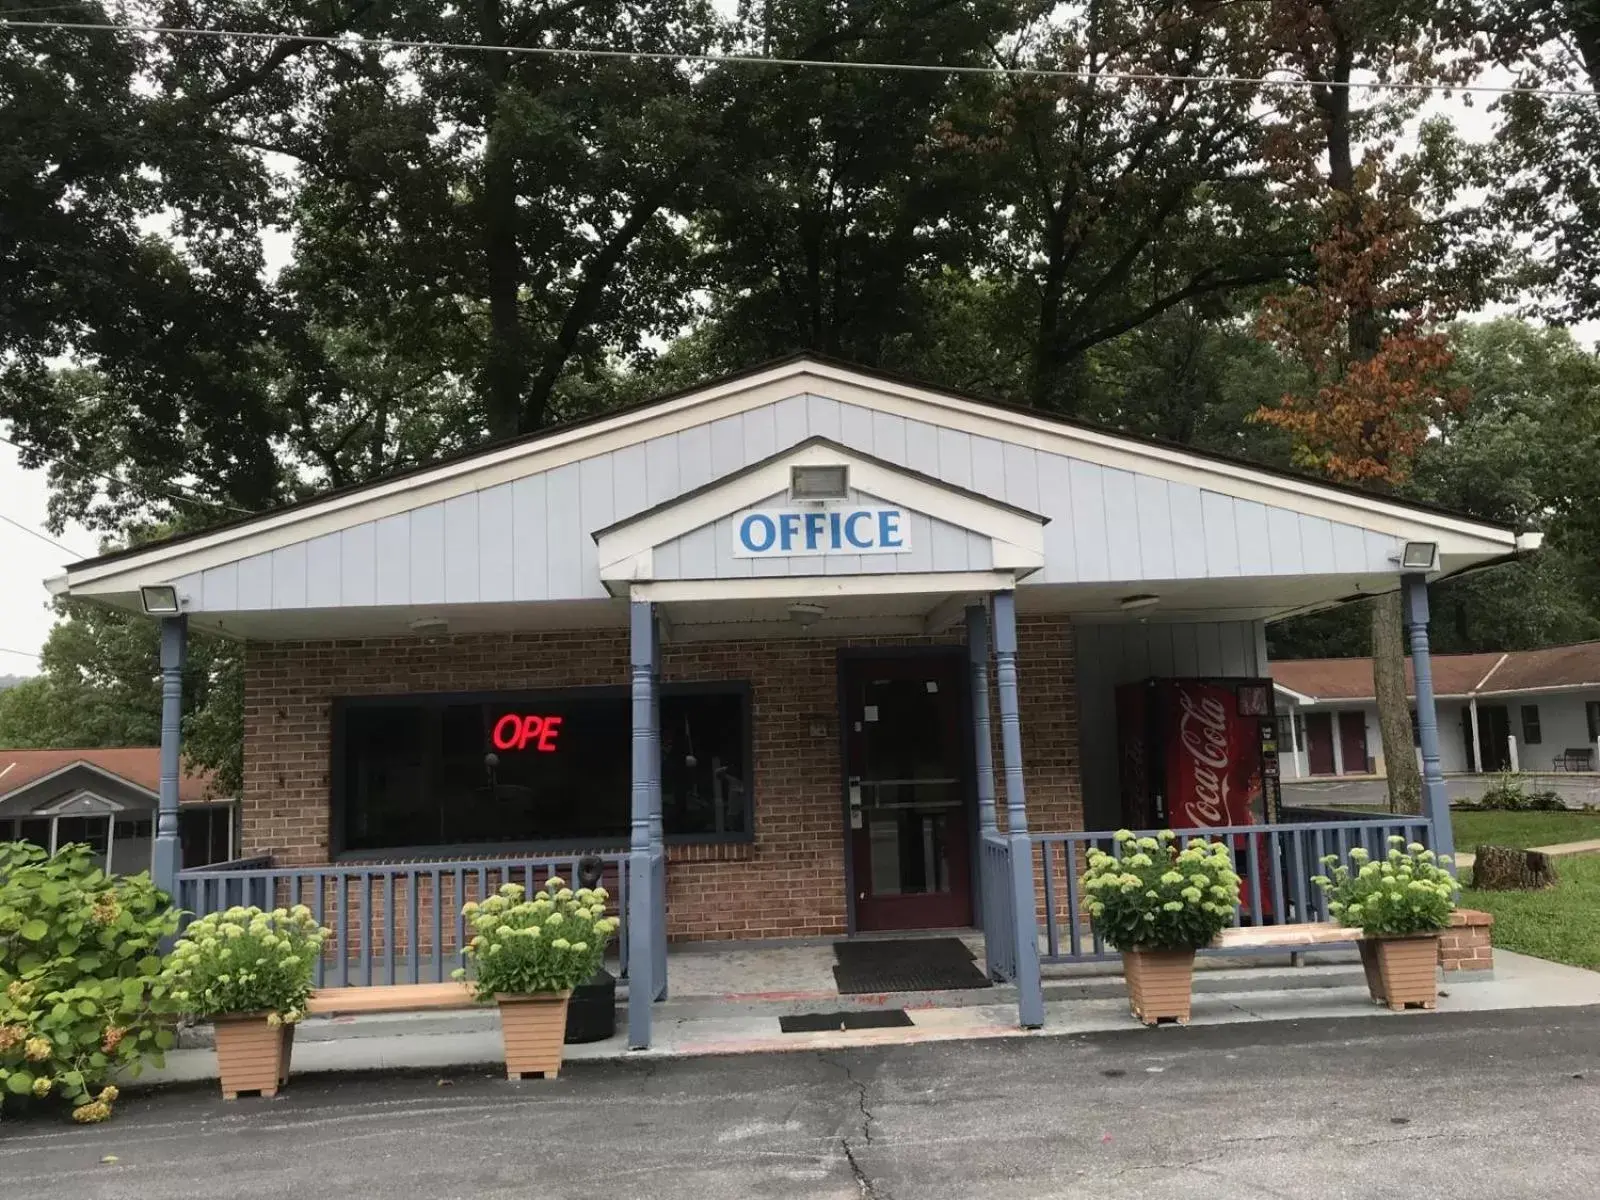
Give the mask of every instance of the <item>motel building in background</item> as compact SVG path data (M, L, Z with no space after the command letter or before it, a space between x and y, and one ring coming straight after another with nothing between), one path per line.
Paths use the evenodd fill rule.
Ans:
M1419 831L1450 848L1427 658L1427 584L1535 549L1537 534L981 400L807 355L212 529L72 564L51 591L159 620L165 711L154 861L157 879L197 912L241 900L309 903L334 931L324 978L350 984L443 979L458 961L460 904L507 879L535 881L592 853L620 905L631 1043L649 1044L651 1000L667 995L669 942L852 937L921 929L982 931L988 974L1016 988L1021 1023L1041 1023L1040 966L1103 954L1081 926L1074 880L1087 835L1146 814L1128 798L1117 688L1149 679L1224 681L1215 721L1263 728L1248 812L1199 804L1200 822L1280 826L1247 867L1261 893L1248 920L1305 919L1302 846L1276 809L1271 689L1227 683L1265 680L1268 621L1399 588L1405 595L1431 808ZM198 866L177 861L181 672L189 630L235 638L245 645L244 775L233 863Z

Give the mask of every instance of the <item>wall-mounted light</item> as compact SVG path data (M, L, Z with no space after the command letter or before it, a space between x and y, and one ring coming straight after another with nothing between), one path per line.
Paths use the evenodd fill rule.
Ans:
M1160 596L1153 594L1137 594L1124 597L1118 602L1123 611L1132 612L1150 609L1159 604Z
M848 498L848 467L844 465L799 465L791 467L790 495L792 500L799 502L814 502L832 500L843 500Z
M140 587L141 604L146 615L177 615L180 611L180 603L176 588L171 585L159 585Z
M426 637L443 635L448 629L448 622L443 616L425 616L412 620L409 624L410 630L420 636Z
M1436 542L1405 542L1400 557L1400 564L1403 569L1410 570L1426 571L1435 569L1438 548Z

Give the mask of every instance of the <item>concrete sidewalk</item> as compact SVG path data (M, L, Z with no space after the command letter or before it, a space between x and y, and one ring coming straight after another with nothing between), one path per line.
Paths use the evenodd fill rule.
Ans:
M1128 1011L1120 976L1103 973L1049 983L1045 1029L1031 1033L1017 1028L1015 1002L999 989L962 993L957 1004L941 1003L950 993L884 997L746 996L742 998L692 998L658 1005L651 1049L628 1052L624 1036L566 1048L567 1061L676 1058L986 1039L1039 1038L1139 1030ZM444 1069L503 1061L497 1014L490 1008L449 1013L308 1019L297 1033L293 1066L296 1075L381 1069ZM1192 1025L1207 1026L1359 1017L1427 1021L1427 1013L1394 1014L1370 1001L1358 967L1335 963L1317 967L1205 970L1197 975ZM1600 974L1499 950L1493 979L1446 981L1439 999L1441 1013L1600 1005ZM911 1027L785 1034L777 1020L785 1013L905 1006ZM209 1048L170 1051L164 1068L147 1070L137 1083L164 1084L216 1078L215 1055ZM1182 1030L1162 1026L1150 1036L1182 1038Z

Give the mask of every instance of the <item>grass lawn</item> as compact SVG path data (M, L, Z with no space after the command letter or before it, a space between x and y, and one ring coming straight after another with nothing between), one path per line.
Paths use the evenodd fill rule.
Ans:
M1600 814L1584 812L1517 812L1495 811L1471 812L1453 811L1452 818L1455 845L1459 851L1471 853L1479 843L1521 848L1600 838Z
M1535 892L1483 892L1463 889L1460 906L1489 912L1496 918L1491 940L1496 947L1600 971L1600 854L1582 854L1556 859L1557 887ZM1559 816L1563 814L1494 814L1483 816Z

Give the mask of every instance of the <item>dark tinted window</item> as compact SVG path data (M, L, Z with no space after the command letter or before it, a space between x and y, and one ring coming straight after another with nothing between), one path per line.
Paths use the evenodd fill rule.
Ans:
M338 725L342 849L353 850L539 843L593 843L625 840L629 834L632 758L630 701L625 693L588 691L536 695L436 696L344 703ZM751 831L748 780L748 702L744 687L667 689L660 700L663 820L667 836L680 839L747 837Z
M1521 710L1521 719L1525 744L1532 745L1541 743L1542 736L1539 709L1537 705L1522 705Z

